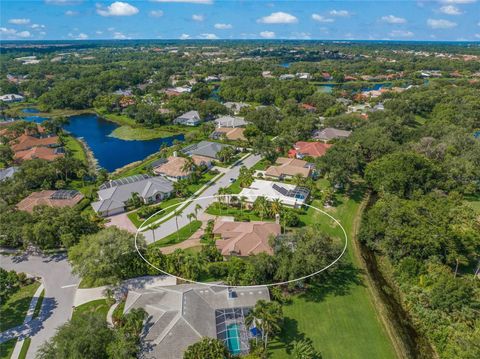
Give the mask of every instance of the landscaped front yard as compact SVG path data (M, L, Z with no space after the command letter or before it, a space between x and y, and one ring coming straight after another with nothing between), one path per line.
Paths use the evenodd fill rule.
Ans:
M192 236L201 226L203 222L196 220L183 227L179 229L179 231L171 234L159 240L154 242L151 246L158 247L164 247L180 243L186 240Z
M75 308L72 315L72 321L76 318L84 315L89 313L97 315L102 318L106 320L108 311L111 306L107 303L107 299L98 299L100 300L95 300L81 305ZM94 335L94 333L91 334Z
M0 333L6 330L22 324L26 315L32 298L35 292L40 285L39 281L34 283L20 287L18 291L11 295L11 297L4 303L0 306Z

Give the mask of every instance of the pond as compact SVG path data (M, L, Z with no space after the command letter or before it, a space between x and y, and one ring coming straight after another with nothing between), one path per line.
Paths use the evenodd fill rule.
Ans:
M77 138L82 138L88 145L92 151L100 166L111 172L132 162L139 161L152 154L159 151L160 147L164 144L171 146L174 140L184 141L183 134L164 138L140 141L142 140L131 141L123 140L109 136L119 125L101 118L95 114L83 114L69 117L69 123L63 128ZM41 123L45 118L37 116L25 116L24 120Z

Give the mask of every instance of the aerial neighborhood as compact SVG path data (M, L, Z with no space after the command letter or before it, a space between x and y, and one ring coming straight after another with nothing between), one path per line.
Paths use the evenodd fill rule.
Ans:
M263 29L262 40L220 40L206 32L194 37L185 32L179 40L130 40L116 26L96 32L112 34L116 40L91 40L76 30L57 41L31 41L15 27L27 26L34 35L45 28L27 19L12 19L0 33L13 37L1 45L0 94L0 358L17 358L302 359L479 358L480 249L480 49L477 42L324 41L280 38L280 28L299 23L291 13L272 11L254 23ZM98 3L93 10L99 18L112 21L138 15L143 3ZM213 8L213 1L165 1L165 10L152 9L147 20L163 22L170 7ZM355 17L352 12L332 11L313 13L309 21L330 25ZM41 5L59 9L74 23L82 16L83 2L47 2ZM409 22L387 14L376 23L403 26ZM199 26L210 18L199 11L191 18ZM233 24L215 23L216 31L235 31ZM447 24L433 22L432 29Z

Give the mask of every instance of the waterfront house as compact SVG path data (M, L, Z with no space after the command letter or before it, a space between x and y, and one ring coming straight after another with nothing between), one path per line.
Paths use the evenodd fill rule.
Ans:
M171 196L173 190L173 186L172 182L162 177L158 176L153 177L148 175L141 174L109 181L101 185L98 192L99 201L92 203L93 210L101 216L109 216L121 213L125 211L127 203L132 197L136 193L143 203L148 204L157 203Z
M200 124L202 120L201 119L199 114L198 111L190 111L181 115L175 119L174 119L173 123L176 124L188 126L196 126Z
M198 142L200 143L190 145L180 150L185 154L189 156L197 156L206 157L213 160L218 160L218 154L223 148L227 147L231 147L231 146L223 144L216 142L204 141Z
M159 358L164 359L180 359L188 347L205 337L216 338L224 342L231 353L236 355L247 354L250 348L250 342L258 332L253 328L247 328L245 324L245 318L259 300L270 301L268 288L264 286L253 288L235 288L219 287L210 282L210 285L190 284L184 284L172 286L161 286L144 289L130 289L127 296L124 309L125 314L134 309L143 308L149 315L145 323L141 357L147 359Z
M165 159L161 159L152 165L152 172L156 175L162 176L170 180L175 182L179 180L186 179L192 174L193 168L186 168L187 158L183 157L179 157L174 155L169 157ZM199 156L192 155L191 158L195 166L202 166L206 169L210 168L212 164L212 160L208 158Z

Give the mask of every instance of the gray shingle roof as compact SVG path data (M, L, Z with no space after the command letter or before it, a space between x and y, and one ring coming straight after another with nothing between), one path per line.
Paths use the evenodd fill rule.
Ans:
M340 138L345 138L350 136L351 132L352 131L347 131L339 129L333 128L324 128L326 129L316 131L314 134L313 138L320 140L328 141L333 139Z
M247 122L245 121L243 117L229 116L222 116L213 121L218 125L216 126L223 127L233 127L231 128L246 126Z
M0 181L3 181L9 178L13 177L14 174L18 171L18 167L7 167L9 168L1 169L0 170Z
M198 143L190 145L182 149L182 152L190 156L192 155L196 155L208 157L213 159L217 159L217 154L224 148L229 146L220 143L207 141L202 141Z
M125 306L125 313L135 308L144 308L150 315L145 327L146 333L143 339L146 347L152 349L144 354L145 358L179 359L183 357L184 350L190 345L198 341L203 337L217 337L216 329L215 310L231 308L252 308L258 300L269 300L268 288L264 287L252 289L246 288L234 289L237 293L236 297L229 298L227 289L219 287L208 287L204 285L190 284L183 285L156 287L148 289L129 291Z

